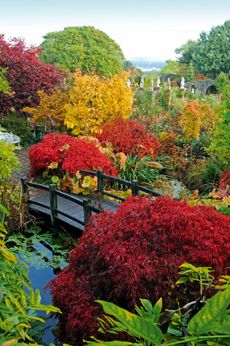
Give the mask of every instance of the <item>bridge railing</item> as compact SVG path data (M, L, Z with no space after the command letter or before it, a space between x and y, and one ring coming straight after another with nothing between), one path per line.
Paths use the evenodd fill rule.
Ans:
M82 199L72 194L66 193L57 189L57 185L53 184L45 185L33 182L29 182L24 178L21 180L23 193L26 198L28 205L32 205L43 208L50 214L51 221L51 225L54 226L59 215L78 223L83 227L87 223L92 213L98 213L102 211L89 203L91 200L86 198ZM126 180L116 177L110 175L104 174L102 170L95 171L83 170L79 172L83 175L89 175L97 177L97 192L100 193L102 198L106 197L111 197L117 200L124 201L124 198L114 193L109 192L105 190L106 182L110 184L113 183L117 183L127 188L131 189L132 195L137 195L141 192L144 192L150 195L155 196L161 196L153 190L141 185L139 185L137 180L130 181ZM58 197L60 197L70 201L82 207L83 211L83 219L78 218L68 214L59 208L58 201ZM38 189L46 191L49 195L49 202L48 204L41 201L37 201L33 198L31 198L30 193L30 189Z
M151 195L156 197L161 195L160 194L151 189L146 187L139 184L137 180L128 181L120 178L105 174L104 174L102 170L95 171L85 170L80 170L80 174L85 175L89 175L96 176L97 178L97 193L101 193L102 197L107 196L123 201L126 199L122 197L113 193L111 193L105 190L105 183L107 182L111 183L111 182L120 184L127 188L132 190L131 191L132 195L138 195L140 191Z
M57 188L56 184L52 184L46 185L41 184L32 182L28 182L24 177L21 181L23 194L26 198L28 205L34 205L39 207L44 208L49 211L50 211L51 225L55 226L58 215L61 215L83 226L87 223L92 213L98 213L101 211L95 207L90 204L90 199L81 199L77 197L61 191ZM59 208L58 203L58 196L70 201L76 204L81 206L83 210L83 216L84 214L83 220L75 217L66 213ZM30 188L34 189L38 189L46 191L49 193L49 204L42 203L35 200L30 196Z

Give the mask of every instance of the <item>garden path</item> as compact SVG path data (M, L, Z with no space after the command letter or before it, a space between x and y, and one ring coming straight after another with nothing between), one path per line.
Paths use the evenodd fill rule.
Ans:
M19 160L21 166L20 166L19 170L13 173L11 177L11 180L14 182L20 182L20 179L28 176L30 168L29 157L29 149L31 148L24 148L20 150L18 150L15 152L17 157Z

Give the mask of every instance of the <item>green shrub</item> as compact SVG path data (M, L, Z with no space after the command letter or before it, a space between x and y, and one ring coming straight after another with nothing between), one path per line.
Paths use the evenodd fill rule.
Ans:
M204 160L196 160L192 163L189 166L183 179L183 181L190 190L194 190L196 189L200 191L202 193L207 193L211 192L220 179L220 175L222 172L222 168L219 162L215 160L206 160L202 159Z
M158 178L163 167L160 163L154 161L150 158L147 156L145 156L141 158L137 155L133 156L129 155L127 155L127 159L124 166L121 170L119 174L119 175L122 179L130 181L134 180L138 180L138 182L144 184L153 185L154 181Z
M222 289L208 300L204 297L206 288L212 286L213 279L210 267L196 267L188 263L184 263L181 267L181 277L177 282L177 284L188 282L198 281L200 285L200 296L196 300L174 310L166 311L162 311L162 301L161 297L154 305L147 299L140 299L141 306L135 306L136 313L132 313L112 303L100 300L95 301L102 305L105 314L104 319L99 319L100 327L99 332L106 334L107 333L118 336L116 341L102 341L92 337L92 341L85 342L89 346L110 346L108 345L119 346L143 345L153 346L162 344L169 345L224 345L229 345L230 335L229 325L230 299L230 276L223 276L220 280L223 286L215 286L215 288ZM119 340L119 334L127 335L130 342Z
M30 128L30 124L28 120L23 116L19 116L15 114L10 114L1 118L0 119L0 126L1 126L7 131L19 136L21 140L21 145L23 146L27 146L36 142L36 139L33 134Z
M217 125L212 138L211 143L208 149L207 150L211 156L219 160L223 167L227 169L229 167L230 161L230 111L223 113L223 117L222 119Z
M16 147L12 145L10 145L4 142L0 142L0 183L5 180L9 178L13 172L15 170L19 168L19 162L14 152L14 151Z

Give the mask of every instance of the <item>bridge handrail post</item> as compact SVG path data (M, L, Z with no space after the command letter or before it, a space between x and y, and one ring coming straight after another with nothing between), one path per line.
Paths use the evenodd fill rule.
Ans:
M137 196L138 194L138 180L132 180L131 183L131 189L132 195Z
M22 199L24 203L28 203L27 202L29 199L29 189L27 183L27 179L28 178L24 177L22 178L21 179L21 183L22 195Z
M84 224L86 224L88 222L91 215L90 205L89 207L90 200L88 199L83 199L83 204L84 220Z
M21 183L22 191L23 195L27 195L28 194L28 190L27 179L28 178L25 177L21 178Z
M103 195L104 186L103 179L103 170L97 170L96 175L97 173L97 192L102 194Z
M55 218L57 213L57 196L55 191L57 187L56 184L49 184L49 192L50 202L51 220L51 226L54 227L56 222Z

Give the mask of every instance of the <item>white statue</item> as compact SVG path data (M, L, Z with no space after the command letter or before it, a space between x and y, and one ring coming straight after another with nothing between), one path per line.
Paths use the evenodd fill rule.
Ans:
M160 88L160 82L161 84L160 79L160 77L158 75L156 83L156 88Z
M153 92L154 88L154 82L151 78L150 83L150 91Z
M182 90L186 89L185 88L185 81L184 77L181 77L180 88Z
M143 89L144 89L144 78L142 77L140 81L140 88Z
M171 83L170 78L167 78L167 82L168 90L171 90Z
M131 87L131 83L130 79L127 79L127 83L126 81L127 85L127 87L130 88Z

